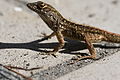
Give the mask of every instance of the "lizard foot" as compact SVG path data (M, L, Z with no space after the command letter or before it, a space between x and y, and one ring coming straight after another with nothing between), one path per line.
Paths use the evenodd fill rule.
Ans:
M96 57L92 56L93 55L87 56L83 56L79 55L76 57L74 57L70 60L75 60L69 64L73 64L81 60L87 59L91 59L96 60Z

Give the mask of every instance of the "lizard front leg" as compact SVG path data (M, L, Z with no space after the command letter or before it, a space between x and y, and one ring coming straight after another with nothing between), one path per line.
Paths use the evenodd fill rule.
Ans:
M53 37L53 35L54 37L56 33L54 32L49 35L48 36L44 35L43 34L44 37L40 40L42 41L47 40Z
M61 32L62 31L57 31L59 32L54 32L49 35L44 37L44 38L48 39L56 35L57 39L59 41L59 45L58 43L57 47L55 47L53 51L50 52L56 52L64 46L64 38Z
M50 37L49 38L54 35L56 35L57 39L59 42L59 44L55 47L54 47L53 51L50 51L46 54L49 55L54 55L52 56L56 57L55 53L58 51L60 50L58 49L60 49L64 46L65 42L64 44L64 38L61 32L62 31L58 31L56 32L52 32L54 33L46 37Z
M58 49L60 49L64 46L65 42L64 44L64 38L61 32L62 31L58 31L57 33L56 31L56 35L58 42L59 40L59 43L54 49L52 52L56 52L60 50Z

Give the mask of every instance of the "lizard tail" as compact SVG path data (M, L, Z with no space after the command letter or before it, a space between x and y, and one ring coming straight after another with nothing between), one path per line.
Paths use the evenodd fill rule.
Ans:
M120 43L120 34L112 33L111 32L107 32L105 35L105 39L106 37L105 41L110 42L116 43Z

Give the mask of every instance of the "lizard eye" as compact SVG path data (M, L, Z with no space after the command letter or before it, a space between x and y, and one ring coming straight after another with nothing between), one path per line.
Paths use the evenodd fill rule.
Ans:
M45 5L44 3L39 6L43 7L45 6Z
M41 8L45 6L45 4L43 2L39 1L38 4L39 7Z

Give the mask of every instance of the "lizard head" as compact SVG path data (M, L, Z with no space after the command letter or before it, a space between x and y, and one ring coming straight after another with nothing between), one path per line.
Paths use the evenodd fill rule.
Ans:
M28 2L27 7L36 12L39 13L43 12L43 10L46 6L47 8L47 4L42 2L43 1L37 1L39 2L29 3Z
M50 5L41 1L36 1L38 2L29 3L28 2L27 7L39 14L45 14L49 12L56 13L58 11Z
M28 2L27 7L37 13L43 20L44 21L46 21L44 22L48 24L48 26L53 26L55 24L59 24L59 22L64 18L62 16L55 8L48 4L41 1L36 1L38 2L29 3Z

